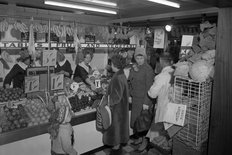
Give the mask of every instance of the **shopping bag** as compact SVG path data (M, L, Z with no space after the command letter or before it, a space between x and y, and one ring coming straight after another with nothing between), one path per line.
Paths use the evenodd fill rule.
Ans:
M138 132L146 131L149 130L152 122L153 116L153 105L151 108L150 106L148 110L142 110L139 117L136 119L135 124L135 130Z
M109 95L107 99L106 100L104 95L101 100L97 106L96 109L96 128L98 131L103 132L109 128L111 126L112 122L112 118L111 111L109 105Z

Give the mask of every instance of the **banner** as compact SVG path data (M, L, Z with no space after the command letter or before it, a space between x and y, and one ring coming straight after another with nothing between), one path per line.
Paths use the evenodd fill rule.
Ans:
M136 44L116 44L98 43L84 43L86 44L81 44L81 48L136 48ZM26 47L28 47L29 43L27 42L0 42L0 48L5 49L18 49ZM50 43L51 46L49 47L53 48L74 48L74 44L72 43L57 43L53 42L55 43ZM46 42L42 43L41 42L37 42L36 44L35 42L35 48L48 48L49 46L49 43Z
M164 29L155 29L154 34L154 43L153 48L159 48L163 49L165 44L165 33Z

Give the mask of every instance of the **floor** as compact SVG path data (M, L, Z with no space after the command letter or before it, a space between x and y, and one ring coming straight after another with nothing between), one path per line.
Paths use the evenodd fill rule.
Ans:
M138 152L135 150L139 147L137 146L135 146L131 144L132 140L131 139L128 143L128 145L124 147L119 151L115 152L111 152L111 149L109 148L104 148L103 150L99 150L94 153L88 153L84 155L162 155L158 150L154 149L155 148L149 150L149 152L146 151L146 150L142 152Z

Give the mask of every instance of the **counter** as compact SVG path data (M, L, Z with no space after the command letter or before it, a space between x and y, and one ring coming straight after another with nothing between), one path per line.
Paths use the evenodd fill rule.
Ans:
M0 134L0 155L50 155L50 136L47 132L47 128L49 124L44 124L36 126L20 129ZM97 148L103 146L102 139L102 134L96 130L95 124L96 112L97 111L93 110L89 112L81 112L76 116L72 119L71 123L74 129L74 135L75 139L74 148L80 153L84 153ZM132 133L132 130L129 131Z

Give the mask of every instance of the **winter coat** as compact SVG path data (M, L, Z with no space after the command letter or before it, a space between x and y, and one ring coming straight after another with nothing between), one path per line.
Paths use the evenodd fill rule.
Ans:
M166 111L166 107L169 101L169 97L170 87L171 86L170 82L172 77L172 72L173 74L174 70L171 66L166 66L168 67L163 68L161 73L156 76L153 84L148 92L148 95L152 98L158 98L157 103L155 119L155 123L162 122L164 121L162 119Z
M126 76L125 75L123 71L124 70L118 70L120 71L116 72L112 78L107 91L107 95L109 95L109 102L112 115L112 123L110 127L103 133L103 143L106 145L114 146L119 144L122 143L127 143L129 139L129 104L128 100L129 94Z
M130 90L130 94L132 98L132 102L131 121L131 125L130 123L131 128L134 128L134 123L136 119L137 119L141 112L143 107L143 104L150 106L152 105L152 101L149 98L147 94L147 93L153 82L154 76L153 70L150 65L149 65L146 63L142 64L144 65L138 66L138 71L135 71L133 67L132 68L130 72L129 79Z

